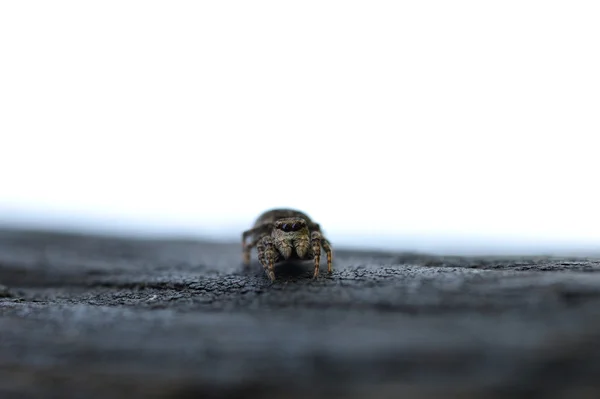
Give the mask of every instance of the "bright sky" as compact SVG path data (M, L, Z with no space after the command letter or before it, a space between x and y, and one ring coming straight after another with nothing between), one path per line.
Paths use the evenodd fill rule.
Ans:
M596 1L321 1L106 1L96 2L68 1L17 1L0 3L0 221L74 225L87 228L226 233L236 237L262 211L274 206L296 206L318 219L334 241L389 240L406 235L465 236L517 241L562 240L600 244L600 195L598 191L600 110L600 3Z

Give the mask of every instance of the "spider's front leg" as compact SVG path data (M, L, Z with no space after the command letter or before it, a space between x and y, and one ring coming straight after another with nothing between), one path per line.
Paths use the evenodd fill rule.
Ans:
M279 254L274 245L272 238L270 236L266 236L259 240L257 245L258 257L260 263L262 264L265 271L271 280L271 281L275 281L274 267L274 263L279 259Z
M256 239L251 242L247 244L246 243L247 238L253 235L263 234L267 232L272 228L272 224L264 224L259 226L243 232L242 237L243 262L245 266L249 266L250 262L251 250L255 246L260 242L261 238Z
M321 243L326 253L327 257L328 273L331 274L332 272L332 250L330 242L326 239L327 238L322 237Z
M321 247L325 250L327 257L328 273L331 274L332 272L332 253L331 246L328 240L324 237L320 231L313 231L311 234L311 249L314 260L314 269L313 278L317 278L319 274L320 259L321 251Z
M313 279L318 277L319 271L320 260L321 250L321 241L322 237L320 231L313 231L311 234L311 247L312 253L314 260L314 268Z

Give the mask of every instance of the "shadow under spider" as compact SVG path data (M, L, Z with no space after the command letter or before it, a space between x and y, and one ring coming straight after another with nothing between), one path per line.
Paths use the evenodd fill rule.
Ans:
M274 270L276 278L275 282L276 282L282 279L287 280L296 278L305 277L308 279L312 279L314 268L314 262L308 261L288 260L275 264ZM242 273L248 275L259 277L265 277L268 281L268 278L262 266L259 262L253 262L247 267L242 267Z

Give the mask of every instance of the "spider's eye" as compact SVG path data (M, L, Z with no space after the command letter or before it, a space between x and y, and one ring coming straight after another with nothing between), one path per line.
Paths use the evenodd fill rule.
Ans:
M285 222L282 226L282 230L286 232L287 232L291 231L289 229L289 225L286 223Z
M298 230L299 226L299 223L295 223L297 222L293 223L292 227L291 228L292 231L294 231Z

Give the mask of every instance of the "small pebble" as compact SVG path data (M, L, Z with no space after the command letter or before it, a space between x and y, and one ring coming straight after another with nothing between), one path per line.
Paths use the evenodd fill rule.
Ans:
M8 287L5 286L0 284L0 298L7 297L11 297L13 296L11 292L9 291Z

